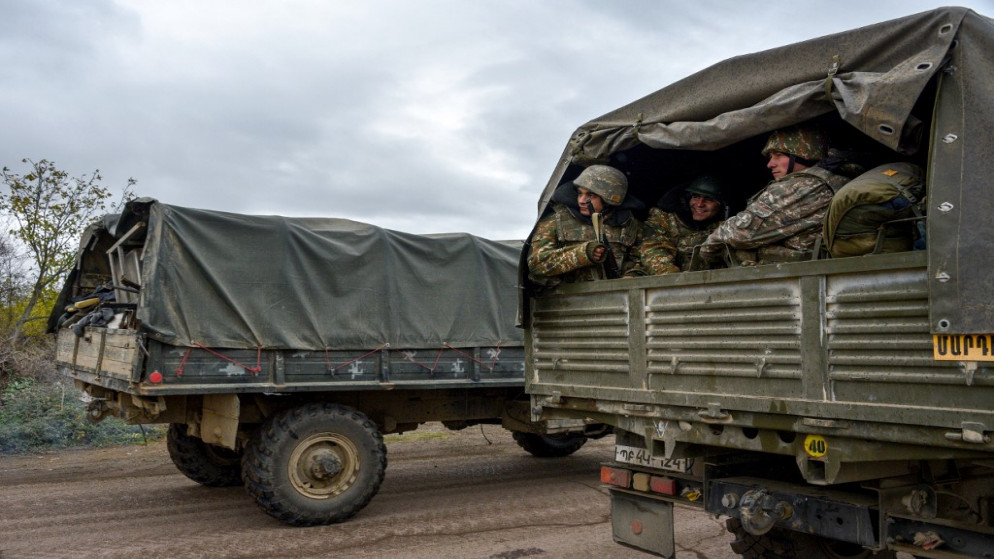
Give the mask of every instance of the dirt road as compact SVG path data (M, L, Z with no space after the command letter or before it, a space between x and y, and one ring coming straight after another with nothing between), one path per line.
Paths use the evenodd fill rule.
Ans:
M476 427L457 432L429 428L387 439L389 465L385 482L371 504L346 524L308 528L288 527L262 513L241 488L212 489L200 486L181 475L170 462L163 442L146 446L62 452L22 457L0 457L0 558L47 557L165 558L192 557L312 557L441 559L458 558L504 559L535 558L645 558L649 556L611 542L608 496L599 486L599 465L610 458L613 438L592 441L569 459L535 459L517 447L507 432L496 426ZM721 559L732 556L722 521L688 509L677 511L678 558Z

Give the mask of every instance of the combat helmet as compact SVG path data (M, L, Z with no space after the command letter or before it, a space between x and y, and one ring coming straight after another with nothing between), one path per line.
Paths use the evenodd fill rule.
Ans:
M719 202L724 206L727 205L722 186L719 180L712 176L704 175L697 178L686 187L683 191L689 196L695 194L711 198Z
M827 150L827 139L823 133L815 127L805 126L794 126L774 131L770 136L762 151L763 155L768 157L771 152L777 152L793 156L801 160L815 162L824 158Z
M583 170L573 182L575 186L584 188L600 196L604 203L613 206L621 205L627 193L628 185L626 176L619 170L606 165L591 165Z

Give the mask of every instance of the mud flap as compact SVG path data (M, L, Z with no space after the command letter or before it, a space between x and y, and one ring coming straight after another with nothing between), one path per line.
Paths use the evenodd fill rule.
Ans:
M200 436L205 443L211 444L234 450L238 431L240 408L240 402L237 394L211 394L204 396L202 420L200 432Z
M673 504L668 502L611 490L611 513L613 538L615 542L655 554L668 559L673 557L675 553L673 515Z

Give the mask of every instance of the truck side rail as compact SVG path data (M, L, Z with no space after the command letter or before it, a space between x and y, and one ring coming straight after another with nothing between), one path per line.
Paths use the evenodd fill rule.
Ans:
M994 372L973 362L935 360L929 324L926 255L920 251L843 259L791 263L569 285L531 299L526 357L532 369L527 379L536 417L587 416L654 440L652 452L668 456L689 444L796 454L803 433L828 438L835 462L878 461L882 449L893 459L938 458L994 452L989 433L994 427Z
M397 388L438 389L491 386L522 387L524 372L524 350L522 346L458 348L447 346L431 349L395 349L385 345L375 349L310 351L292 350L237 350L201 347L178 347L147 339L138 331L88 327L82 337L67 329L60 330L57 362L64 372L76 380L121 392L145 396L241 393L307 392L334 390L385 390Z

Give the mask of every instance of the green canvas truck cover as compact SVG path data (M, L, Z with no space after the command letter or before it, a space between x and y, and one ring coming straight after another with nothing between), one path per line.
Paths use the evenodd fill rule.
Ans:
M580 126L573 134L539 202L539 215L547 208L555 188L591 162L606 162L619 152L639 145L662 150L714 150L834 111L845 122L882 145L904 154L928 150L928 221L931 329L943 333L994 333L994 301L989 294L994 281L994 269L986 264L989 239L994 237L994 198L990 194L994 177L993 136L994 119L994 21L965 8L943 8L761 52L730 58ZM911 113L928 85L938 82L931 132Z
M422 348L523 345L521 331L514 326L517 284L516 265L521 242L498 242L463 233L418 235L394 231L345 219L245 215L169 205L146 198L129 203L122 215L108 216L85 232L76 271L68 278L53 319L70 299L84 270L106 269L104 250L137 224L145 223L139 296L135 313L147 335L166 344L188 347L196 345L220 348L325 350L330 349Z

